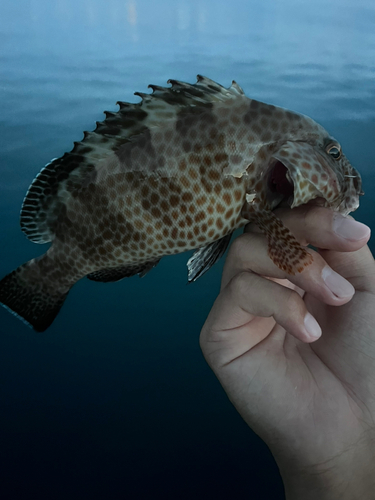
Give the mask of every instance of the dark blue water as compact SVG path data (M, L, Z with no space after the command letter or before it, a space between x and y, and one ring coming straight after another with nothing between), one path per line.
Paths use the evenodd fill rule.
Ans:
M283 499L283 488L276 466L266 446L243 424L206 364L197 345L200 330L218 291L222 262L196 283L185 286L187 254L166 258L142 281L137 277L110 285L81 280L73 289L58 318L48 332L37 335L1 308L0 314L0 498L76 499L211 498ZM170 77L191 82L199 72L228 87L234 78L249 96L313 116L339 140L352 163L362 174L365 194L355 217L375 228L375 149L375 8L372 0L295 1L274 2L270 0L220 2L216 0L106 0L47 0L1 0L0 13L0 277L46 249L26 240L19 228L19 209L28 186L43 164L69 150L85 129L91 131L104 110L116 110L116 100L138 101L133 91L145 91L149 83L164 85Z

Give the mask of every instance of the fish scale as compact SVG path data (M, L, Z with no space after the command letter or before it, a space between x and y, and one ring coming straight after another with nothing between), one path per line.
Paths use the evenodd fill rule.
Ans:
M37 176L27 192L21 212L21 227L28 238L36 243L52 242L46 254L24 264L0 281L0 302L39 331L45 330L54 319L74 283L85 276L94 281L111 282L137 274L144 276L165 256L195 249L188 263L188 279L193 282L205 273L224 253L234 230L250 221L256 222L268 238L270 259L288 274L300 272L313 261L311 256L271 211L285 200L292 208L317 198L323 198L326 206L345 214L357 208L361 185L360 176L342 153L340 144L309 117L248 98L235 82L227 89L207 78L199 76L196 85L170 80L171 88L151 85L152 94L135 93L143 99L137 104L119 102L119 112L105 112L106 117L93 132L85 132L82 140L75 143L72 151L50 162Z

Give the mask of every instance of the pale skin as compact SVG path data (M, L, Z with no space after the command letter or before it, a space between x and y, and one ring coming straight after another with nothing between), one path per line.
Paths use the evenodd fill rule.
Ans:
M268 257L266 237L251 223L230 248L223 273L221 290L201 332L200 343L204 355L230 399L245 421L268 445L280 469L287 500L313 499L368 500L375 498L375 265L373 256L366 244L370 236L370 228L325 208L307 205L292 210L284 208L275 212L303 246L312 245L313 262L301 273L291 276L278 269Z

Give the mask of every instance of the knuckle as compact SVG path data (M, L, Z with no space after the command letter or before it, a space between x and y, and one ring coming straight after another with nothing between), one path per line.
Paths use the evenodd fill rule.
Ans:
M307 239L306 235L310 233L312 229L314 229L317 224L317 208L319 211L319 207L306 205L301 207L301 212L302 232L299 241L302 246L306 246L309 244L309 240Z
M257 232L252 232L250 233L245 233L236 238L233 242L229 250L233 252L233 256L242 260L247 260L249 253L253 248L254 243L255 243L260 239L258 238L264 239L264 237L261 233Z
M254 297L254 293L256 293L263 289L263 284L264 278L256 274L251 271L247 271L243 270L234 276L230 281L227 286L227 293L232 296L234 300L238 301L240 297L248 297L246 298Z
M331 220L333 214L332 210L329 209L324 207L318 206L311 206L309 211L306 214L305 220L311 225L316 226L321 226L323 222L327 221L328 220L326 219Z
M237 296L246 294L248 291L250 286L252 286L252 277L254 277L253 273L246 271L241 271L233 277L227 285L228 291L231 295Z
M302 300L299 294L294 290L288 288L286 292L286 307L288 311L288 314L294 315L300 313L300 312L302 308Z

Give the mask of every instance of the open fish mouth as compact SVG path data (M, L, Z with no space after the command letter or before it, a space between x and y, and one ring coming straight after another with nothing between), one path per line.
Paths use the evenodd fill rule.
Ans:
M343 198L342 185L343 181L324 157L311 146L306 144L287 142L282 148L273 154L264 177L264 183L266 187L266 198L272 209L279 205L288 206L294 208L312 201L318 199L314 204L324 205L337 209Z
M274 160L271 165L267 180L268 199L271 203L273 209L277 206L291 206L293 202L294 188L293 182L290 177L287 167L279 160Z
M269 202L271 202L272 209L283 207L294 207L294 184L290 177L287 167L280 161L276 160L273 164L267 178L267 190L268 194L267 198ZM305 202L308 204L318 206L327 206L327 201L323 196L316 194L318 195Z
M294 208L300 204L295 202L295 198L298 198L298 184L297 179L293 177L287 166L281 161L275 158L274 157L271 161L265 177L266 190L267 194L266 198L272 209L279 207L287 207ZM326 202L320 193L318 193L312 185L309 190L311 193L308 200L305 194L305 203L310 202L320 197L320 205L324 205ZM316 191L315 196L312 191ZM306 187L308 181L305 181Z

